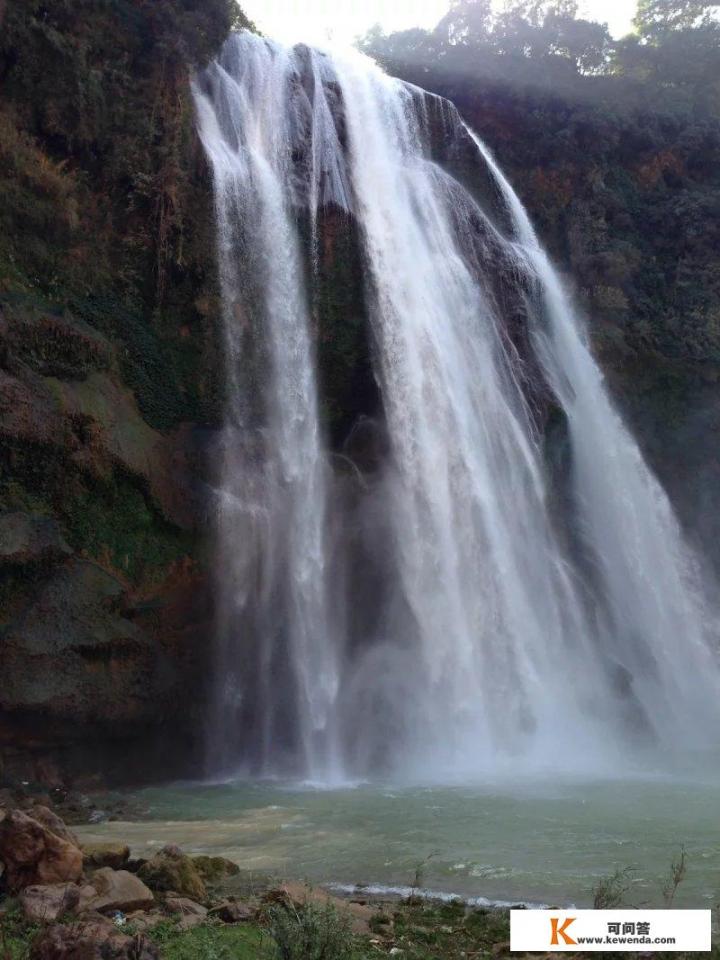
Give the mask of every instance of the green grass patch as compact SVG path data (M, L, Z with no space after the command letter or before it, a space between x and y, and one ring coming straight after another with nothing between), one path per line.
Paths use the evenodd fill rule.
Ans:
M11 900L0 904L0 960L27 960L31 945L41 929L38 924L29 924L16 902Z
M258 926L251 925L220 926L216 925L203 925L188 931L182 931L170 920L149 931L148 936L160 949L163 960L255 960L264 954L266 937Z

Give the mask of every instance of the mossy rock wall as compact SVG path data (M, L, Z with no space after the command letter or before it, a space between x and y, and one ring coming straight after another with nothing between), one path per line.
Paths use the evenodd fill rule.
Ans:
M206 646L212 623L207 534L212 506L211 450L218 434L223 400L211 184L195 128L189 77L217 51L231 27L245 22L232 0L56 0L10 0L0 6L0 306L0 538L0 776L30 779L49 766L80 773L95 772L98 758L116 755L118 763L102 762L101 772L122 779L172 772L176 759L187 771L201 742Z

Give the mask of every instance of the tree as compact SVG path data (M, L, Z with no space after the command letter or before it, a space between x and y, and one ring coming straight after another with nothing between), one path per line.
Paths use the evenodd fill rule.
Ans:
M438 24L434 32L435 36L445 44L462 44L466 46L476 46L486 43L491 29L493 16L492 11L491 0L452 0L450 9Z
M626 38L618 44L613 65L614 72L663 90L670 90L705 110L717 113L720 73L720 23L714 14L719 4L700 0L639 0L635 20L636 34Z
M703 0L639 0L633 24L639 36L648 42L656 43L661 42L673 31L690 29L709 23L713 10L718 10L720 4Z
M583 73L596 72L606 63L611 47L611 39L606 25L577 18L577 3L573 0L556 0L552 3L545 0L521 0L506 7L505 11L496 18L493 34L494 44L498 52L506 56L517 54L537 60L552 57L565 60L572 64L575 70Z
M547 16L543 25L543 32L546 36L548 52L556 56L561 56L573 62L577 70L582 73L594 73L600 71L606 64L612 48L612 42L607 25L556 13L552 12Z
M385 35L380 25L376 23L358 43L359 48L384 63L388 63L397 60L423 60L432 63L437 57L439 52L437 40L432 33L420 28L414 28Z
M450 0L450 8L432 32L418 30L386 35L377 27L366 36L362 48L389 65L405 61L422 62L427 69L442 62L443 68L465 75L473 71L492 77L504 77L515 85L540 84L548 88L569 90L579 76L601 75L626 84L615 91L631 99L639 96L650 99L672 90L672 103L682 111L694 104L703 112L717 113L717 101L720 94L720 24L718 0L639 0L635 22L636 32L617 42L611 38L607 25L578 17L578 0L507 0L503 11L494 14L490 0Z

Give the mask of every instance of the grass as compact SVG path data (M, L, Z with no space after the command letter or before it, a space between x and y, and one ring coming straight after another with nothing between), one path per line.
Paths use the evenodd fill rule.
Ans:
M277 902L264 904L254 922L226 926L213 919L190 930L182 930L172 918L165 920L145 934L159 948L162 960L380 960L383 956L400 960L491 960L509 955L510 919L508 910L492 908L469 908L460 898L446 903L423 900L415 894L404 901L378 903L369 923L370 931L367 935L353 935L348 919L332 904ZM31 945L40 928L37 924L27 924L14 901L7 901L5 911L0 913L0 960L28 960ZM625 868L599 881L593 892L595 909L611 909L624 905L632 868ZM671 865L668 878L662 890L665 906L670 906L687 872L687 859L683 847ZM682 960L699 954L655 954L655 960ZM720 949L716 946L708 956L712 960L720 960ZM626 954L605 954L609 958L624 958ZM122 932L135 933L128 923ZM256 893L248 892L257 904Z
M255 960L264 955L266 935L258 926L252 925L203 925L188 931L181 931L172 920L157 926L146 935L160 948L161 956L166 960Z
M269 933L272 942L271 953L276 960L350 960L354 951L349 919L338 912L330 903L320 906L308 903L298 909L291 902L271 908L267 914Z
M687 861L685 848L681 846L679 856L671 862L670 870L670 874L666 882L661 889L665 907L668 909L672 908L676 893L680 885L685 879L687 872Z
M441 904L433 902L417 902L416 897L411 903L398 905L393 914L393 927L384 945L387 952L393 948L401 950L403 960L458 960L503 952L502 945L506 944L509 951L509 912L486 908L467 910L464 903L459 900Z
M305 906L297 910L273 906L260 922L236 925L204 924L188 931L182 930L170 918L145 934L159 948L162 960L378 960L378 956L388 956L392 950L401 951L402 960L462 960L487 954L509 940L509 914L494 910L467 910L460 901L448 904L424 903L402 904L378 914L373 933L365 937L351 934L346 920L331 907ZM14 909L0 918L0 960L27 960L31 944L40 927L25 923L20 912ZM122 932L133 933L128 925Z
M10 905L0 916L0 960L27 960L33 941L41 929L37 923L29 924L25 919L21 910L12 900Z
M387 904L371 925L374 932L367 936L354 936L345 930L343 942L328 952L322 952L323 939L311 938L309 943L304 940L308 924L303 918L289 934L294 946L290 955L280 949L287 932L280 934L280 941L272 936L280 933L272 918L275 907L260 922L235 925L205 924L188 931L180 930L175 922L169 919L148 932L147 936L159 949L162 960L270 960L290 956L295 960L380 960L384 957L393 957L397 960L491 960L498 957L509 957L509 911L489 908L469 909L460 900L443 904L432 902ZM17 910L0 917L0 960L28 960L30 946L39 929L37 925L26 925ZM653 954L655 960L678 960L700 956L713 960L720 960L720 951L715 946L710 954ZM623 960L628 954L604 954L609 960L613 957ZM325 913L324 908L313 908L316 913ZM311 948L307 951L302 949L303 943ZM133 933L128 926L122 932ZM336 932L339 928L331 921Z

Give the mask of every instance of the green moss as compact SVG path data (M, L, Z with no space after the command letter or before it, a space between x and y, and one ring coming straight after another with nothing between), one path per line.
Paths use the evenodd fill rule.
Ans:
M56 500L61 497L66 475L67 465L61 450L43 444L27 441L20 441L3 438L0 448L0 509L34 513L44 516L54 516Z
M184 854L175 855L160 853L142 866L138 872L138 877L153 890L163 892L171 891L201 902L206 899L207 893L204 883L192 860Z
M49 501L37 493L25 487L22 482L11 475L7 470L3 471L0 465L0 512L25 512L47 517L53 516L53 510Z
M192 858L194 866L202 879L207 883L217 884L228 877L237 876L240 872L239 866L233 862L221 856L197 856Z
M221 373L216 325L212 322L203 322L192 303L180 304L175 313L157 312L149 322L140 305L128 304L115 295L73 298L70 304L73 314L98 330L111 340L120 344L119 361L123 379L134 392L142 415L149 425L159 430L169 430L183 422L217 421L220 415L222 391L219 381Z
M147 583L162 575L169 565L192 550L193 542L191 537L166 522L152 505L136 480L117 470L105 481L95 481L91 487L79 477L69 491L60 508L60 513L68 543L79 553L101 561L110 561L113 567L123 572L131 581Z

